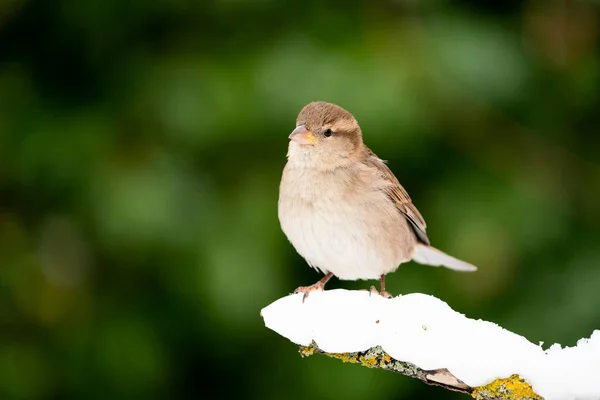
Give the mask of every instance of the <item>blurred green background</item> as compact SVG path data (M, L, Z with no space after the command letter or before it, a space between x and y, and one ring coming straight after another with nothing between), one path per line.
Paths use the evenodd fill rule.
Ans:
M5 0L0 3L0 399L175 399L208 398L247 399L362 399L467 398L388 372L372 370L322 357L300 358L294 345L263 326L260 309L301 285L313 284L320 276L306 265L281 233L277 218L278 185L290 134L301 106L315 99L335 102L351 111L361 124L367 144L390 165L426 219L432 244L481 268L471 275L409 263L388 278L387 287L393 294L421 292L439 297L470 317L493 321L538 343L572 345L600 326L600 155L600 61L598 1L491 1L409 0L334 3L325 1L223 0L45 1ZM343 282L333 279L328 288L365 289L374 282Z

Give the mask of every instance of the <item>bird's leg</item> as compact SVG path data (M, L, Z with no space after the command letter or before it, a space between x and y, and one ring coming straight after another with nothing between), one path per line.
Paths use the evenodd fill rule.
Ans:
M380 295L385 298L391 298L392 296L390 293L385 290L385 274L382 274L380 278Z
M385 298L391 298L392 296L389 292L385 291L385 274L382 274L380 278L380 291L377 291L377 290L374 285L370 287L370 294L376 294L380 295Z
M302 302L304 302L308 296L310 292L317 291L323 291L325 284L333 277L333 273L329 272L321 279L316 283L312 285L308 286L302 286L297 288L294 292L294 294L299 293L304 293L303 297Z

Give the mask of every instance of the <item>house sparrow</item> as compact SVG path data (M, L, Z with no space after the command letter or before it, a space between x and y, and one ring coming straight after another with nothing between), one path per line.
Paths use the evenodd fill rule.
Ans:
M297 288L294 293L304 293L303 302L311 291L322 290L333 275L342 280L380 279L380 291L371 286L370 291L386 297L392 297L385 289L385 275L396 270L400 264L412 260L422 264L445 267L460 271L475 271L476 267L446 254L432 247L426 234L426 223L407 193L385 163L374 154L363 142L361 129L352 114L335 104L324 102L312 102L304 107L298 115L295 128L289 136L290 142L279 190L278 215L282 230L300 255L314 268L326 275L314 285Z

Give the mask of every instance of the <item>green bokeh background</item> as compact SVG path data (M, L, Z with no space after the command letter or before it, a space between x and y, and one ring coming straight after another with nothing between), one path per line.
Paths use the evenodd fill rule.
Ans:
M296 253L279 228L276 211L280 173L285 162L288 135L302 106L313 100L333 101L353 112L361 124L367 144L390 165L428 222L430 239L436 246L481 268L471 275L409 263L387 278L391 293L423 292L439 297L467 316L493 321L536 342L571 344L600 327L600 122L600 55L598 1L475 2L451 0L344 2L133 0L42 1L8 0L0 1L0 399L361 399L468 398L388 372L372 370L322 357L300 358L294 345L263 326L260 308L319 277ZM331 281L329 288L363 289L373 283Z

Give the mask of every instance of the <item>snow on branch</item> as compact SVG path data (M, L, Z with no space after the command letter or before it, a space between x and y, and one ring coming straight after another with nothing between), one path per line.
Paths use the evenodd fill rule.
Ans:
M289 295L274 302L260 311L266 326L300 346L301 355L323 354L369 367L389 370L421 380L426 383L470 394L477 399L512 399L581 400L600 399L600 330L594 331L589 339L580 339L575 347L562 348L556 343L546 350L521 336L506 330L491 322L470 319L452 309L444 302L432 296L416 293L389 299L363 291L340 290L312 292L303 304L301 294Z

